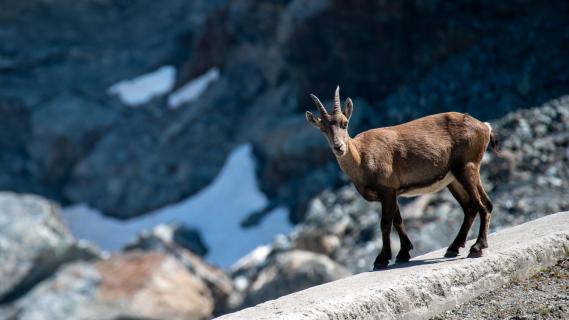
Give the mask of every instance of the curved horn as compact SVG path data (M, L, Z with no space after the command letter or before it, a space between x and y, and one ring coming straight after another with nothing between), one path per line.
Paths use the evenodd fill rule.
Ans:
M326 115L328 114L325 108L321 102L314 94L310 94L310 96L316 105L322 115Z
M339 85L338 85L335 92L334 105L334 113L341 113L341 107L339 91Z

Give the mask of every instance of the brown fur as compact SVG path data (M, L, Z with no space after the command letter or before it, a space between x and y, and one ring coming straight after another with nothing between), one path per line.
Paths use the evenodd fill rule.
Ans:
M427 116L401 125L374 129L359 134L354 138L348 137L347 126L352 110L352 102L348 99L343 113L338 107L330 114L320 105L321 116L319 119L307 111L307 120L320 129L326 137L336 156L341 169L349 176L359 192L367 201L382 201L382 217L381 221L383 247L374 264L374 269L385 267L391 257L389 234L393 223L401 239L401 249L397 260L404 261L409 259L409 251L413 247L403 227L396 198L407 193L412 195L416 192L431 192L447 186L465 211L465 218L459 234L447 252L446 256L455 256L464 244L476 212L480 213L482 223L478 240L469 252L471 257L482 256L482 249L487 247L487 235L492 205L481 184L479 170L484 153L492 139L494 147L495 138L490 126L466 114L450 112ZM334 105L339 107L339 92L337 88ZM313 97L317 106L321 104L317 97Z

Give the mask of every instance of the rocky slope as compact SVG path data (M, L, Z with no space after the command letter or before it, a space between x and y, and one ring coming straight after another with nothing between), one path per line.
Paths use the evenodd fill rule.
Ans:
M110 215L126 219L184 198L206 186L216 175L230 150L240 143L253 142L259 163L259 179L272 204L289 206L293 222L302 221L309 200L323 189L342 185L337 168L319 133L306 125L302 112L312 106L307 95L311 91L327 100L339 82L343 93L355 99L355 115L350 128L357 132L370 127L397 122L428 113L449 110L466 111L485 120L564 94L569 90L569 79L563 71L569 68L569 29L565 27L569 10L566 0L545 3L533 0L444 2L436 1L360 1L355 5L333 0L229 1L140 1L132 5L114 1L31 1L23 3L2 2L0 42L0 125L6 129L0 136L0 188L41 194L64 203L86 202ZM107 91L116 82L158 69L165 64L176 67L176 88L213 67L220 69L220 77L196 100L171 111L164 96L155 98L137 108L129 108Z

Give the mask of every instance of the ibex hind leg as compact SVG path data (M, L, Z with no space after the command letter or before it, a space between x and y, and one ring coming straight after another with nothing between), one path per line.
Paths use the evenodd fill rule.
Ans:
M449 246L444 256L449 258L458 256L460 248L464 248L467 237L477 213L478 209L474 202L473 202L463 186L456 180L447 186L449 190L454 197L459 203L464 213L464 217L463 222L457 235L453 242Z
M493 209L493 205L491 201L491 200L487 194L484 189L480 177L477 185L479 193L481 197L481 199L488 212L492 213Z
M483 240L482 242L483 248L488 248L487 237L491 220L491 216L493 208L493 205L489 197L485 191L482 184L479 173L478 175L477 188L479 192L481 200L485 210L480 211L481 218L480 229L479 234L483 234Z
M479 164L471 162L454 172L456 179L460 182L475 205L478 209L481 221L480 222L480 228L477 240L470 250L468 257L474 258L481 257L483 253L482 250L488 247L487 240L488 226L489 228L490 213L485 205L480 192L481 188L479 170ZM484 197L488 197L485 194Z

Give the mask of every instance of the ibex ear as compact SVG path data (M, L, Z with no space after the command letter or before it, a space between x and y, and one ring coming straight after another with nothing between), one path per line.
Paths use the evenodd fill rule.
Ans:
M353 103L351 99L349 98L347 98L345 104L344 110L343 112L346 118L349 120L352 114L353 108Z
M306 111L306 117L307 121L319 129L320 129L320 125L321 119L313 115L310 111Z

